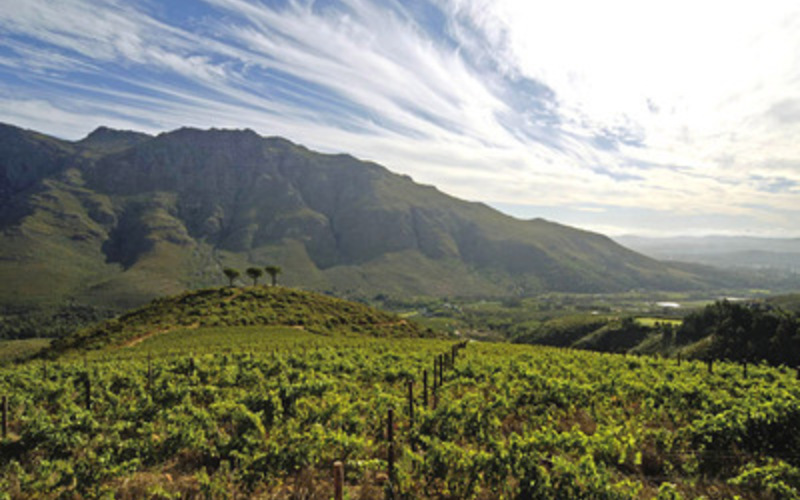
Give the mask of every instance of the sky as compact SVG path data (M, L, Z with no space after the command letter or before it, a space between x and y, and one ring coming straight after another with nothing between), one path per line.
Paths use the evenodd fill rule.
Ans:
M269 0L0 0L0 121L77 141L99 126L158 133L181 127L250 128L265 136L279 135L322 152L348 152L461 198L485 203L519 218L539 217L607 234L672 235L733 234L800 238L800 2L775 0L641 2L614 0L403 0Z

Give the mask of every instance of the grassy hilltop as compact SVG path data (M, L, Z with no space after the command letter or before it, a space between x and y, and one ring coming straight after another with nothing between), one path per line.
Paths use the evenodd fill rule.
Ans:
M175 330L201 330L205 328L244 327L289 327L320 335L355 335L416 337L433 334L393 314L383 312L365 305L315 293L282 287L257 286L242 288L211 288L158 299L143 307L54 341L52 353L75 349L95 349L106 346L121 346L139 342L148 337Z

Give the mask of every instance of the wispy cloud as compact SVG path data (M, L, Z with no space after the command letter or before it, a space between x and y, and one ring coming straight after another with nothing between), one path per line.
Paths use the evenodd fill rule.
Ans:
M749 226L742 230L800 231L797 197L800 184L800 152L795 144L800 125L800 11L792 2L730 3L677 1L655 6L633 1L548 3L501 0L417 0L402 2L361 0L287 1L204 0L184 10L171 3L102 0L24 1L0 0L0 119L77 140L99 124L156 132L181 126L252 128L264 134L278 134L326 151L346 151L378 162L459 196L496 203L517 214L561 213L567 221L604 229L619 221L613 210L678 217L697 225L694 230L731 230L736 219Z

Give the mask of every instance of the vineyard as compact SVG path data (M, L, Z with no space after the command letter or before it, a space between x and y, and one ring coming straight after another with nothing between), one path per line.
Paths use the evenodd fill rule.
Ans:
M0 371L0 394L7 396L0 459L0 498L104 497L131 498L334 498L333 462L344 463L343 498L621 498L800 498L800 383L794 370L731 364L694 362L603 354L543 347L422 339L392 339L357 336L323 336L292 328L246 327L183 329L148 338L132 347L107 349L50 361L35 361Z

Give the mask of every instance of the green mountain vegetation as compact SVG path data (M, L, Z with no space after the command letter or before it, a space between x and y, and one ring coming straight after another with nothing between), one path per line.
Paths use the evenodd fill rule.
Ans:
M188 292L179 295L157 299L145 306L118 317L78 331L54 341L48 355L52 357L67 351L136 344L152 336L178 330L191 337L194 330L209 328L240 327L289 327L320 335L358 335L417 337L434 334L431 330L424 330L415 324L392 314L380 311L366 305L310 292L280 287L253 286L245 288L214 288Z
M280 138L264 138L248 130L210 130L182 129L156 136L100 128L81 141L69 142L7 125L0 127L0 303L9 306L61 307L66 302L116 311L138 306L155 297L226 283L222 269L279 266L281 283L349 296L366 297L381 293L438 296L492 296L529 295L545 291L607 292L634 289L688 289L734 285L729 275L705 275L702 269L678 269L628 250L603 236L538 219L526 221L510 218L482 204L462 201L374 164L345 155L322 155Z

